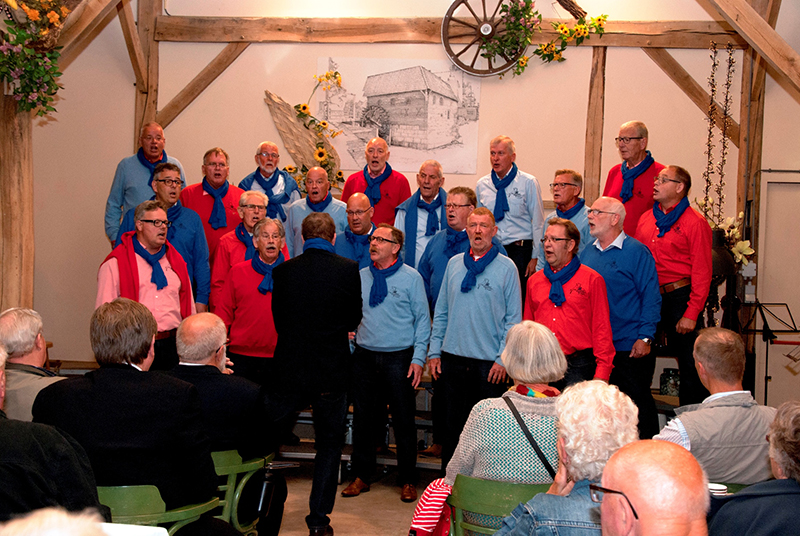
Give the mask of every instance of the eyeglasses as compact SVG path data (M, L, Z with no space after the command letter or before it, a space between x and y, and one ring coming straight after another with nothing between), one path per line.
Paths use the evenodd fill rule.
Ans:
M172 223L171 221L158 219L142 219L138 221L150 223L155 227L158 228L162 227L162 225L166 226L167 228L171 227Z
M230 339L226 339L226 341L217 349L216 353L217 353L223 349L226 349L227 351L227 347L228 347L230 343Z
M464 208L473 206L470 204L461 204L449 203L444 205L447 210L454 210L458 208Z
M370 242L385 243L398 244L398 242L388 239L377 236L371 235L369 241L370 239Z
M627 144L632 140L639 140L643 139L642 135L637 137L617 137L615 138L615 142L617 146L621 144Z
M373 209L372 208L365 210L355 210L357 211L346 210L346 212L347 216L350 216L359 217Z
M603 494L607 493L612 494L616 494L620 495L625 498L635 518L638 520L638 515L630 500L623 492L602 487L598 485L594 484L590 484L590 493L592 501L598 503L602 503L603 499Z
M266 210L266 206L262 205L250 204L246 204L244 205L240 205L241 208L248 209L255 211L264 211Z
M168 186L177 186L182 184L181 180L179 179L155 179L154 178L155 182L163 183Z
M587 214L589 215L610 214L616 214L615 212L605 211L604 211L597 209L589 208L591 209L587 209Z
M267 158L278 159L280 154L276 153L259 152L258 154L257 152L257 156L261 156Z
M228 163L207 163L203 165L206 167L215 168L223 168L228 167Z
M549 240L549 242L553 242L568 241L572 239L568 238L564 238L548 237L544 237L539 241L543 244L547 243Z
M577 184L569 183L550 183L550 188L553 189L561 189L567 186L573 186L577 187L578 185Z
M654 182L658 184L664 184L667 182L671 182L680 184L682 182L681 181L670 179L664 176L656 176L658 177L654 178Z

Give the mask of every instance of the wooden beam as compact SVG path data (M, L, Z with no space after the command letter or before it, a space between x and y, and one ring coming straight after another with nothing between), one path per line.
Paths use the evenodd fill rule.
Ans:
M155 39L159 41L192 42L285 42L308 43L441 43L441 18L243 18L162 16L157 19ZM731 26L723 21L613 21L607 23L603 38L593 37L582 45L600 46L685 48L706 49L712 39L723 46L731 41L738 49L747 45ZM543 43L555 38L556 34L551 25L551 18L542 21L543 32L534 35L534 43Z
M227 69L250 44L246 43L230 43L182 90L157 114L157 121L164 129L221 74Z
M757 97L763 92L766 79L765 73L767 65L765 60L759 56L754 72L753 81L753 92ZM758 10L760 14L766 13L765 19L772 28L775 28L781 4L781 0L760 0L767 3L763 10Z
M584 195L587 202L591 205L600 195L604 116L605 74L607 47L594 47L593 52L589 91L585 141L584 188Z
M117 6L118 14L131 63L136 80L137 89L141 92L145 92L147 88L147 81L146 62L131 6L129 0L122 0Z
M57 45L62 47L59 65L62 69L74 60L80 48L80 44L115 7L119 0L85 0L68 16L60 34Z
M146 86L146 91L136 93L135 103L134 132L134 151L138 148L139 133L142 125L156 120L158 96L159 66L158 42L153 39L155 30L156 20L163 10L163 0L138 0L138 32L147 67Z
M790 83L796 91L800 92L800 56L770 25L765 19L744 0L708 0L720 13L774 69Z
M709 106L710 96L700 85L665 49L655 48L643 48L644 52L662 69L703 113L707 115ZM738 123L730 116L728 120L727 135L738 149L740 141L740 128ZM717 102L714 117L714 122L721 131L723 126L722 106Z

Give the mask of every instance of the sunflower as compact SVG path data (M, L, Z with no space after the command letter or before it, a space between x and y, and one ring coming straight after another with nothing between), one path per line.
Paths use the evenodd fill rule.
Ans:
M314 154L314 158L319 162L322 162L326 160L328 156L327 152L324 148L320 147L321 148L317 148Z
M305 114L309 114L310 109L308 104L303 103L305 104L299 104L299 112Z
M591 18L591 23L599 28L603 28L606 22L607 18L607 16L603 15L602 16L595 18Z
M582 24L580 24L575 26L575 37L578 38L585 37L589 35L589 32L587 26Z
M553 57L553 61L559 61L562 59L562 55L560 51L558 52L556 52Z
M296 173L297 169L296 167L292 166L286 166L284 169L287 173L292 174Z
M525 56L524 56L520 58L518 62L518 65L523 68L526 67L529 57Z
M319 124L320 128L325 129L327 129L329 126L328 122L324 120L320 121L319 120Z
M558 25L556 29L558 33L562 35L562 36L569 37L570 33L570 31L567 25L563 23L562 23Z

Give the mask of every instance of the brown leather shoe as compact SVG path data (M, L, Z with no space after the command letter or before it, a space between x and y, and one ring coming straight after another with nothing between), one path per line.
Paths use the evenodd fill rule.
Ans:
M412 502L416 501L418 496L417 491L415 485L411 484L406 484L402 486L401 497L401 501L406 502Z
M370 491L370 486L359 478L357 478L341 492L341 495L345 497L354 497L359 495L363 492L367 492Z
M328 526L317 528L311 528L308 536L333 536L334 532L331 526L327 525Z

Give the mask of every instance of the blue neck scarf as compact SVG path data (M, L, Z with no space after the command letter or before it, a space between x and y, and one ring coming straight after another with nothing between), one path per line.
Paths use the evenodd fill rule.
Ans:
M430 203L425 202L422 198L419 190L412 195L410 201L407 205L405 222L404 226L405 238L405 263L412 267L415 263L418 219L418 209L422 209L428 211L425 236L432 236L440 229L440 221L446 221L446 211L444 207L446 200L446 193L441 187L435 200ZM437 209L440 209L440 215L437 215Z
M255 180L265 192L268 198L267 213L267 217L274 219L280 217L281 221L286 221L286 215L282 205L288 202L290 198L288 194L289 190L288 184L284 180L284 191L280 196L273 195L272 190L276 185L281 174L277 168L268 180L264 178L260 171L259 167L255 173Z
M578 202L571 208L563 212L556 207L556 212L558 217L567 219L571 220L585 205L585 201L583 198L579 198Z
M143 149L140 147L137 153L138 161L150 171L150 177L148 181L148 187L152 187L152 183L154 176L155 169L158 164L165 163L167 162L167 155L166 151L162 151L162 156L160 160L154 163L151 162L145 157Z
M329 191L327 195L323 200L318 203L311 202L309 197L306 197L306 201L307 205L311 210L313 212L323 212L329 206L332 201L332 196Z
M273 290L273 283L272 272L273 268L283 263L285 259L283 253L281 252L276 260L273 264L268 264L261 259L259 255L254 255L251 260L251 266L257 273L264 276L257 288L258 292L264 295Z
M578 256L574 256L572 260L558 272L553 272L549 264L545 262L544 270L544 274L551 283L549 298L556 306L562 305L566 300L563 289L563 284L569 281L575 274L581 265Z
M621 163L621 170L623 181L620 194L620 198L624 204L633 196L633 190L634 180L649 168L654 163L654 159L651 155L650 151L646 151L646 158L632 169L628 169L626 160Z
M494 211L494 215L496 222L502 221L505 216L505 212L509 211L509 206L505 190L517 175L518 169L515 163L513 163L511 168L504 178L500 179L493 169L491 173L491 177L493 184L497 190Z
M135 236L134 236L132 241L135 253L141 257L151 266L152 270L151 282L155 284L157 289L160 290L168 285L168 281L159 262L159 261L166 253L167 249L165 244L156 254L150 254L141 244Z
M254 258L255 254L255 248L252 236L247 232L243 223L239 223L235 228L235 236L246 246L245 260L250 260Z
M468 293L477 283L477 276L481 274L486 268L499 254L499 250L494 243L491 248L483 257L476 261L468 250L464 255L464 264L467 270L461 285L461 293Z
M663 237L677 221L690 205L687 197L684 197L674 208L673 210L665 214L661 208L660 203L655 203L652 210L656 221L656 225L659 230L658 237Z
M167 210L167 218L172 224L168 229L167 236L167 240L171 242L173 241L175 236L176 228L175 221L180 217L182 210L182 206L180 201L177 201L174 205ZM150 200L156 200L155 194Z
M344 231L345 239L352 245L355 256L355 260L359 263L359 268L367 267L370 263L369 248L369 240L372 233L376 228L374 224L373 224L370 232L364 235L358 235L353 233L348 226Z
M453 257L455 254L467 251L468 247L464 247L468 242L468 236L465 230L456 231L449 226L446 229L446 245L444 251L445 256L449 259Z
M384 180L388 178L392 172L392 168L387 162L384 170L378 177L373 179L369 174L368 166L365 166L362 172L367 184L365 192L373 207L381 200L380 186Z
M305 252L309 249L320 249L331 253L335 253L334 245L330 242L322 238L314 238L305 241L303 245L303 252Z
M370 307L375 307L381 304L388 294L388 288L386 279L396 273L403 264L402 256L398 255L395 263L384 269L378 269L373 262L369 264L369 269L373 277L373 283L370 292L369 303Z
M214 189L204 176L202 183L202 189L214 198L214 204L208 222L214 230L221 228L227 227L227 218L223 199L227 193L229 188L229 183L226 181L219 189Z

